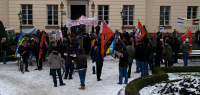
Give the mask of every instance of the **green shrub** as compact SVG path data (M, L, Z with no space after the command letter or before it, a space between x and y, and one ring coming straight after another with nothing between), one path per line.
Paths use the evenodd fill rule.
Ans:
M129 81L129 85L128 83L125 90L125 95L140 95L139 93L140 89L141 89L146 86L160 82L168 80L168 74L166 73L182 72L200 72L200 66L190 66L186 67L154 67L152 70L153 75L142 77L136 79L130 82Z
M13 61L18 60L12 56L7 56L6 59L6 61ZM2 60L2 57L0 57L0 60Z

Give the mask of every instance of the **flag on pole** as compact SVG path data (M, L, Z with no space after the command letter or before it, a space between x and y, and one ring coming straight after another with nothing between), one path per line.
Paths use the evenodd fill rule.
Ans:
M185 43L185 40L188 39L190 43L190 47L189 54L193 53L192 52L192 41L191 34L191 30L188 31L188 32L184 34L181 38L182 38L182 42Z
M114 34L114 33L107 25L105 21L103 21L103 25L101 39L101 53L103 58L104 56L105 51L104 50L104 46L107 42ZM105 39L104 37L105 35Z
M19 46L21 45L24 39L22 35L19 33L18 38L18 40L16 46L14 58L16 58Z
M142 25L141 24L139 20L138 21L138 28L136 34L137 32L136 43L139 41L141 41L144 36L145 36L146 32Z
M95 40L94 38L91 42L91 48L95 45L95 41L99 42L98 41L97 37Z
M43 32L42 35L40 46L39 57L40 60L42 54L43 53L41 48L43 47L44 37L44 31L41 32Z
M155 29L151 37L152 38L153 38L155 31Z
M118 38L118 36L116 36L114 40L107 50L106 53L107 54L113 53L114 48Z

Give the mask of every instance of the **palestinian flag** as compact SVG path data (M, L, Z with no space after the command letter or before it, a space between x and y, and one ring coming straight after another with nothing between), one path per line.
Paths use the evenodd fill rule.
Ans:
M196 19L192 21L192 25L199 25L199 19Z

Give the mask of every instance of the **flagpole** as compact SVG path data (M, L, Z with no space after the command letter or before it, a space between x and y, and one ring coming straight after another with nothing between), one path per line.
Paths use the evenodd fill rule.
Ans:
M123 46L126 46L120 38L118 37L120 41L125 45Z
M146 33L146 34L150 41L153 46L154 46L154 45L151 40L147 32Z
M179 40L190 30L188 30L177 40Z

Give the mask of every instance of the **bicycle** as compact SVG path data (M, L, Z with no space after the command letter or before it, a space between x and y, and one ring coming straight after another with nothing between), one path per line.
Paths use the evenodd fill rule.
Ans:
M17 53L18 62L18 66L19 72L20 70L23 75L24 73L24 65L23 61L22 56L26 51L24 51L22 55L18 54ZM19 62L19 60L20 60L20 61Z

